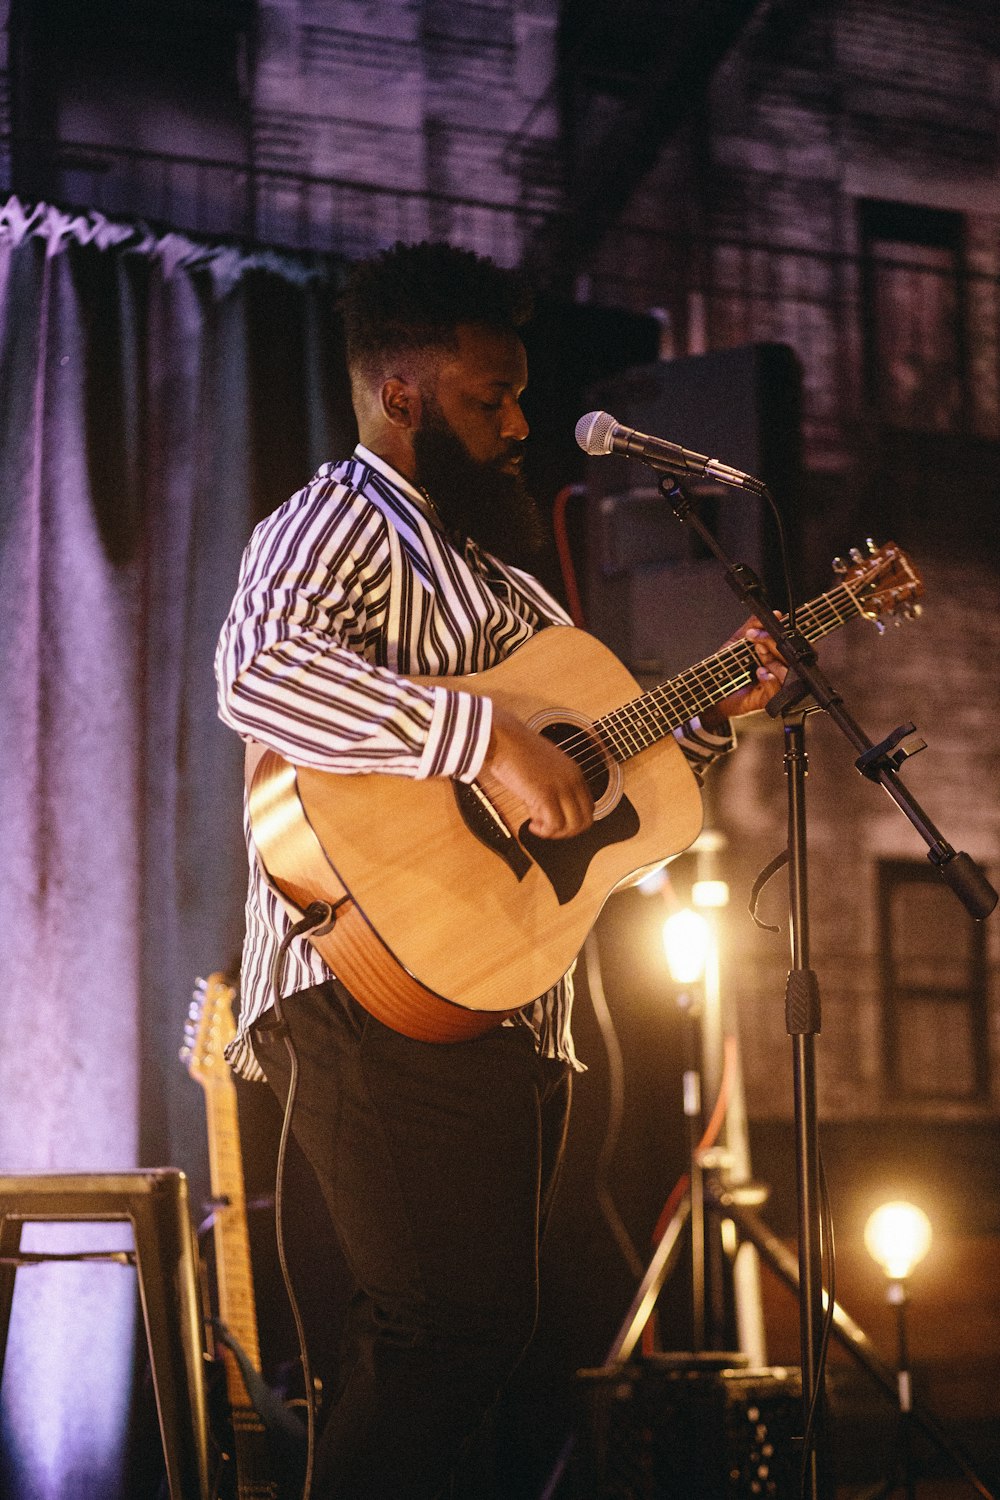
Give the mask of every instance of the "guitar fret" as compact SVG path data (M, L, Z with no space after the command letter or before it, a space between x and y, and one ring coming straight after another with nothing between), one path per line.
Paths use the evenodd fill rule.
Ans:
M594 728L602 739L612 759L622 762L628 759L627 747L617 728L616 724L612 722L613 716L609 715L605 719L595 723Z
M648 742L644 736L641 715L629 705L625 705L618 713L619 724L625 743L626 750L629 755L636 753L647 747Z

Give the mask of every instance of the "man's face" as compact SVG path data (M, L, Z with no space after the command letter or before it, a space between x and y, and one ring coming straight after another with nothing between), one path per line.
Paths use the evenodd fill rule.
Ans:
M525 488L521 470L528 427L519 403L528 376L525 349L517 336L465 324L458 329L458 348L436 360L433 374L421 385L421 420L412 440L419 484L427 490L444 525L460 543L469 535L487 550L511 561L538 550L543 533L536 505Z

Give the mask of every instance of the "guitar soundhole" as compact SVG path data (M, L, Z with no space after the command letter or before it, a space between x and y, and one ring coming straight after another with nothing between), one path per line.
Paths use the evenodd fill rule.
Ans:
M595 810L599 816L604 809L599 805L608 792L610 782L608 753L589 727L563 721L557 721L541 727L539 732L566 752L578 763L583 771L595 803Z

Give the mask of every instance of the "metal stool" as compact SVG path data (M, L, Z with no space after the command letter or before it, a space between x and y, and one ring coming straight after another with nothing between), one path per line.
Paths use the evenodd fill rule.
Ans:
M186 1177L179 1169L165 1168L106 1174L56 1174L0 1176L0 1373L2 1377L17 1267L41 1261L85 1259L129 1260L136 1265L171 1500L208 1500L208 1449L203 1360L203 1332ZM132 1224L135 1251L33 1253L20 1251L22 1225L27 1221L126 1221Z

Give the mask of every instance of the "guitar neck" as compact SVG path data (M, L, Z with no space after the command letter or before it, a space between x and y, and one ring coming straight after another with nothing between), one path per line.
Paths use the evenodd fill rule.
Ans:
M750 644L739 640L596 721L594 725L616 761L624 762L660 740L697 715L752 681L759 662ZM796 625L804 637L811 642L819 639L865 611L846 582L796 610Z
M217 1353L224 1369L231 1428L222 1457L232 1465L237 1500L277 1500L277 1489L263 1418L251 1398L242 1370L248 1366L259 1373L261 1366L249 1241L236 1086L225 1059L226 1044L236 1035L232 1007L237 991L220 972L197 984L180 1055L204 1090L211 1190L216 1205L213 1219L218 1317L232 1343L239 1346L243 1365L225 1339L217 1339Z
M222 1205L215 1212L214 1231L219 1317L239 1343L255 1369L260 1369L260 1354L250 1252L235 1084L229 1078L216 1082L206 1095L210 1173L213 1197ZM225 1363L230 1404L233 1408L251 1405L243 1377L235 1360L227 1349Z

